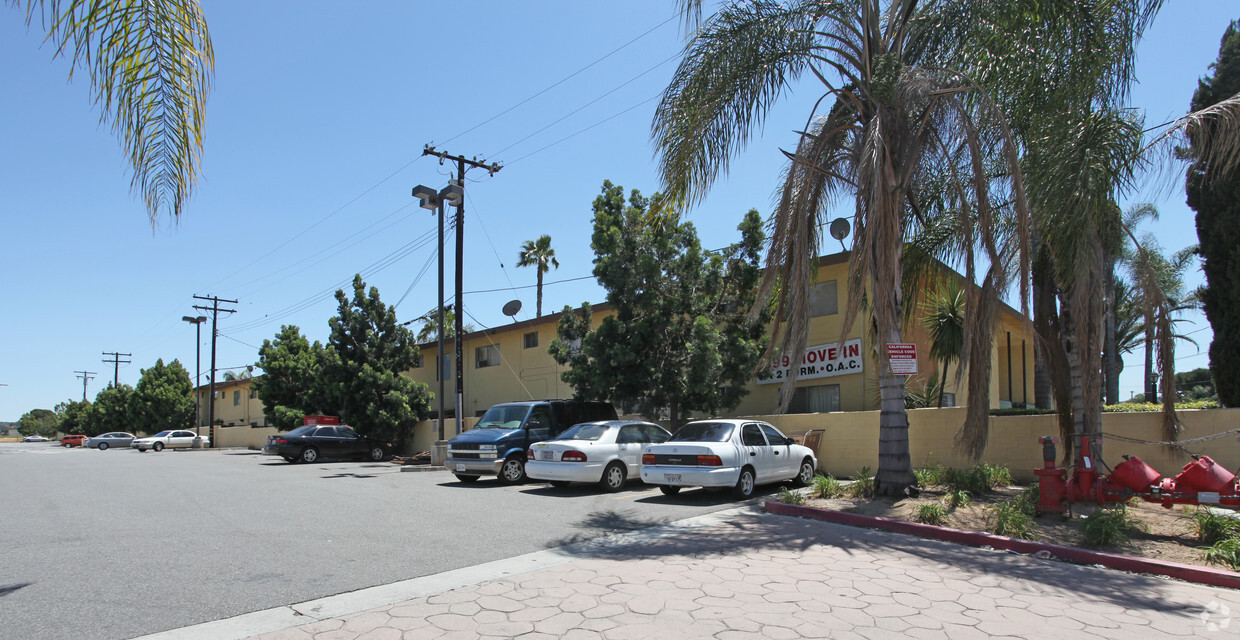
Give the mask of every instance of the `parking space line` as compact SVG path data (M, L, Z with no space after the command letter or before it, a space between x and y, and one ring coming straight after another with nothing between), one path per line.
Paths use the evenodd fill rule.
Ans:
M619 496L611 498L613 500L617 500L633 498L637 498L655 495L659 493L658 491L654 491L633 495L629 495Z

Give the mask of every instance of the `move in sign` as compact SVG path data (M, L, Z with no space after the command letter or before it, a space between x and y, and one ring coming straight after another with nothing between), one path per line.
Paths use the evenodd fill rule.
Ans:
M916 345L912 343L887 343L887 349L892 373L896 375L914 375L918 373Z
M861 339L852 339L841 344L819 345L806 348L801 356L797 379L810 379L828 377L846 374L859 373L863 372L863 360L861 356ZM775 357L759 375L757 382L763 384L782 382L789 377L791 370L791 358L787 355Z

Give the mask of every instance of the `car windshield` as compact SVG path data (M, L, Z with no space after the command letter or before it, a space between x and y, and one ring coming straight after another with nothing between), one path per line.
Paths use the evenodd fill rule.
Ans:
M171 432L172 431L162 431L151 437L164 437L168 436Z
M595 441L599 440L611 427L602 424L590 423L583 423L574 426L565 431L554 440L572 440Z
M677 431L668 441L673 442L726 442L731 436L734 426L729 423L722 423L704 422L687 424Z
M518 429L529 410L529 405L496 405L487 410L474 428L479 429Z
M288 435L295 436L299 436L308 435L312 433L317 427L314 425L305 425L290 431Z

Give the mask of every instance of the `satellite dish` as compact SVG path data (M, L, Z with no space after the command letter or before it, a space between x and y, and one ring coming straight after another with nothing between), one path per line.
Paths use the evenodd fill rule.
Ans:
M842 241L850 232L850 224L847 219L841 217L832 221L829 228L830 235L837 240Z
M522 308L522 304L520 300L515 300L515 299L508 302L502 307L502 314L512 317L516 315Z

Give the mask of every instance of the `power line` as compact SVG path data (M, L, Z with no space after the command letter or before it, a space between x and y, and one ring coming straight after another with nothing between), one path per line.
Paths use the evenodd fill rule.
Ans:
M102 352L102 355L107 356L112 356L112 360L104 359L102 362L106 364L114 364L114 386L119 386L118 378L119 374L119 364L123 363L128 364L132 361L128 360L120 360L121 356L131 357L132 353Z
M524 286L484 290L466 291L462 293L468 295L486 293L490 293L513 290L522 289L536 288L538 285L524 285ZM555 281L545 282L542 284L545 286L589 279L594 279L595 276L591 275Z
M659 98L661 94L656 95L632 106L576 132L560 139L537 150L520 157L507 163L509 166L539 153L566 141L601 125L638 108Z
M83 380L83 401L86 401L87 397L87 382L98 374L96 372L82 371L75 371L76 377Z

